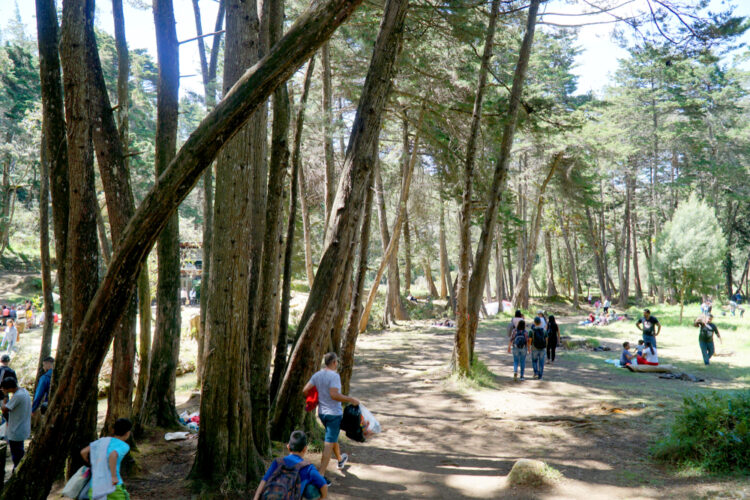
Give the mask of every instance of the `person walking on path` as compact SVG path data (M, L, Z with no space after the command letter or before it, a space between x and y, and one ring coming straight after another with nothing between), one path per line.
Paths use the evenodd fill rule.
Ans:
M31 431L31 400L30 396L26 390L18 387L17 380L13 378L7 378L0 383L0 388L7 394L11 394L10 401L2 401L2 413L7 419L7 426L6 437L10 448L14 471L24 455L24 441L30 437Z
M338 357L334 352L328 352L324 358L325 367L314 374L304 387L303 392L306 398L314 386L317 390L319 399L318 408L318 415L325 428L324 446L319 471L321 475L325 475L331 456L335 455L338 462L338 468L343 469L348 459L348 454L341 454L338 440L343 414L343 409L341 403L348 403L356 406L360 404L359 399L341 394L341 380L337 372L338 364Z
M18 335L17 329L15 325L13 320L8 320L3 339L2 344L0 344L0 350L8 351L8 352L12 351L16 343Z
M524 320L520 320L517 326L511 335L508 347L508 353L513 353L514 380L518 380L518 372L520 366L520 380L525 380L524 375L525 365L527 353L529 352L529 337L526 331L526 325Z
M541 318L537 316L534 320L534 324L531 329L531 333L530 337L532 364L534 372L534 378L541 379L543 378L543 374L546 351L547 343L547 334L541 323Z
M710 358L714 355L715 351L713 338L714 334L721 340L718 328L716 326L713 322L713 316L709 314L705 319L699 318L693 325L699 327L699 343L705 366L710 364Z
M549 364L553 364L555 360L556 348L560 343L560 331L554 315L550 315L548 320L547 333L547 344L546 349L547 361Z
M509 324L508 329L508 337L510 338L517 327L520 321L524 320L524 316L520 309L516 309L514 316Z
M132 427L131 421L126 418L119 418L114 425L114 436L104 437L93 442L81 451L81 455L85 461L91 465L91 485L88 498L92 498L112 500L129 500L130 496L126 490L120 473L122 460L130 450L127 440L129 439Z
M642 337L645 343L650 342L653 347L657 347L656 336L660 335L661 325L656 317L652 315L649 309L644 309L642 317L637 321L636 325L642 332Z

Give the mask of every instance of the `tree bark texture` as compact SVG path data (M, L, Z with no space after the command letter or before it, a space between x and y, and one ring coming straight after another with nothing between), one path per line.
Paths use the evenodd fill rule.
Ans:
M178 362L181 324L179 227L178 217L175 213L170 216L166 226L159 236L157 249L158 267L156 321L147 393L139 425L171 428L179 425L175 404L176 367ZM159 75L157 102L157 124L155 146L157 185L162 182L164 172L175 155L178 116L179 62L179 47L176 34L174 12L172 0L155 0L153 4L154 21L156 26Z
M431 266L427 258L424 258L422 262L423 271L429 288L429 293L432 298L438 298L439 294L433 279L432 273Z
M58 24L55 0L36 0L36 12L43 122L42 120L43 146L48 148L48 159L52 204L52 216L55 244L55 255L62 316L58 337L57 355L58 359L58 369L53 379L52 391L55 387L69 351L72 340L72 300L67 253L67 241L69 205L68 150L61 68L58 47Z
M411 237L409 225L408 210L408 203L404 210L403 227L402 231L404 242L404 295L410 295L410 288L412 279L411 270L412 263L411 250ZM402 177L404 169L408 168L409 162L409 141L408 118L407 109L404 109L404 114L402 124Z
M454 317L456 313L456 303L455 290L451 276L450 267L450 263L447 251L445 218L444 213L444 203L441 198L440 205L440 230L439 237L440 241L441 267L441 274L448 289L448 305Z
M400 291L398 265L397 259L398 247L398 241L394 241L394 247L389 255L387 271L388 271L386 296L384 306L383 324L387 326L392 322L403 318L399 317L405 315L400 299ZM391 237L388 227L383 184L379 164L375 174L376 201L377 205L383 255L386 256ZM368 316L371 309L371 304L369 303L365 306L368 311Z
M573 305L577 310L579 307L579 294L578 271L575 256L570 241L568 225L563 216L563 212L558 209L556 211L558 216L560 227L568 258L573 289Z
M253 316L253 265L260 267L260 262L253 262L258 245L262 249L264 224L256 226L258 204L266 201L254 199L265 188L258 185L265 169L263 154L265 137L258 138L265 121L261 119L264 105L222 150L217 161L212 258L206 325L206 362L202 383L201 414L203 422L200 427L198 449L191 476L213 486L227 482L231 490L243 490L262 474L262 462L256 447L252 408L251 355ZM262 38L258 5L253 1L229 0L227 4L226 45L224 56L224 89L227 93L245 68L254 64L260 56ZM267 384L267 378L259 383Z
M332 98L332 76L330 56L330 46L328 41L322 47L321 51L322 73L322 103L324 118L324 144L325 166L325 223L324 234L326 233L333 203L335 194L335 169L333 139L333 121Z
M352 267L350 262L360 221L358 208L364 202L369 184L368 180L374 167L377 156L376 147L385 107L395 71L395 61L400 49L408 0L387 0L372 58L362 91L333 208L323 253L308 301L299 323L300 335L290 360L277 400L272 427L272 438L280 440L287 439L290 433L301 420L303 410L301 389L320 362L314 356L316 346L329 332L331 321L337 314L335 301L350 278L344 274Z
M68 255L73 302L72 311L72 339L75 346L84 334L82 327L87 306L93 298L97 288L99 255L95 212L98 208L95 189L94 152L92 141L94 112L91 96L94 91L89 72L87 56L87 36L90 26L93 30L93 2L82 0L67 2L63 7L63 18L60 49L65 91L65 106L69 152L69 184ZM71 458L70 467L74 470L81 465L80 450L95 438L96 426L96 387L93 383L81 395L76 414L77 423L68 450ZM63 362L67 365L84 353L71 348ZM61 380L58 390L65 390Z
M311 229L309 213L309 208L307 204L307 188L304 167L302 164L299 169L299 186L300 204L303 226L303 238L305 257L305 268L309 286L312 288L315 275L313 263L311 239ZM314 59L311 59L310 65L314 64ZM300 108L304 103L300 101ZM295 142L295 150L297 146Z
M40 188L40 256L42 271L42 283L45 320L43 326L41 346L37 372L34 385L35 390L41 376L43 358L50 357L54 323L53 285L51 276L49 203L50 195L50 179L52 171L64 169L67 177L67 154L59 57L57 43L58 27L54 0L37 0L36 7L37 30L42 98L42 134L40 158L41 171ZM58 261L58 269L64 269L64 261ZM56 242L56 248L59 253L58 245L62 244L63 249L67 246L61 242ZM60 290L64 291L63 283L59 282ZM63 160L65 165L59 165Z
M502 227L497 231L497 235L495 245L496 273L496 296L499 306L499 311L502 311L502 301L506 299L505 285L504 261L503 262L502 249L503 244Z
M291 289L291 278L293 254L294 237L298 204L304 202L303 197L300 196L302 185L299 175L302 171L301 158L301 144L306 105L314 68L314 55L308 63L299 107L294 128L293 149L291 161L292 169L290 192L290 204L284 260L282 300L281 311L279 321L279 329L274 360L274 369L269 390L270 400L274 400L278 392L286 367L286 357Z
M150 291L149 274L148 268L145 262L137 279L139 326L139 344L138 348L140 357L140 361L138 378L136 386L133 406L134 422L140 422L142 418L143 406L146 399L151 362L152 326L151 295Z
M470 260L472 204L475 162L478 134L481 123L483 99L492 51L500 0L493 0L486 34L483 54L481 60L469 134L467 142L463 174L463 187L459 226L459 245L458 274L456 295L457 325L454 342L454 352L455 356L453 370L464 376L469 374L471 365L469 323L470 319L469 302L469 288ZM484 277L481 282L482 287L484 283Z
M110 243L108 238L107 231L101 208L99 206L97 200L97 209L95 213L101 254L104 265L108 265L112 252Z
M340 370L342 389L342 394L349 394L351 377L353 371L356 342L359 332L359 319L362 307L362 301L364 293L364 284L367 272L369 240L372 215L373 193L372 185L370 185L366 195L363 211L363 218L360 233L359 256L357 271L351 299L351 304L346 331L343 340L341 350L341 361Z
M273 116L265 229L259 286L258 307L251 351L251 368L250 373L253 432L256 447L262 456L270 456L271 446L268 428L268 418L270 410L269 384L270 366L275 329L277 325L276 306L278 299L278 283L279 249L283 239L279 230L281 218L284 214L283 205L284 198L283 193L289 158L288 134L290 122L290 110L287 84L283 83L275 90L273 98ZM271 3L270 20L270 44L276 43L283 33L284 2L280 0Z
M536 209L528 246L528 256L520 273L518 282L514 290L513 295L511 300L513 308L528 307L528 284L534 262L541 225L542 212L545 199L545 191L555 171L563 159L563 152L555 153L552 159L549 171L546 177L540 187L537 197Z
M477 246L474 262L474 268L469 284L468 310L469 314L469 337L470 353L473 353L473 348L478 322L478 314L482 304L482 289L488 270L492 246L492 240L497 219L498 205L506 185L508 167L521 97L532 46L540 0L530 0L526 29L522 42L510 92L509 106L493 175L493 179L483 220L482 229Z
M218 151L261 106L277 86L289 78L351 14L361 2L357 0L330 0L314 4L298 18L287 34L259 64L248 70L233 88L192 134L160 177L159 181L145 197L125 231L97 293L90 303L74 347L75 352L86 352L87 356L73 356L58 372L57 384L44 425L21 463L1 494L2 499L42 500L46 498L54 479L62 469L64 457L72 447L75 432L81 425L80 405L94 384L111 341L114 328L124 312L143 263L167 221L213 161ZM39 470L47 472L39 477Z

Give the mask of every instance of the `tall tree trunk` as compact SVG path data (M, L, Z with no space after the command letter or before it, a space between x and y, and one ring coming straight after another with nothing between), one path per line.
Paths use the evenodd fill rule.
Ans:
M396 310L400 305L399 294L397 261L394 262L394 254L397 254L398 241L393 243L395 247L387 260L388 264L387 288L384 309L383 324L387 326L393 321L397 320L396 314ZM377 194L376 198L381 236L381 242L383 254L385 257L391 238L390 232L388 227L383 184L379 163L375 175L375 189ZM368 317L370 308L366 306L368 310Z
M408 213L408 203L404 210L403 226L402 231L404 242L404 255L405 259L404 280L404 295L410 295L410 288L412 279L411 272L412 261L411 258L411 243ZM407 109L403 109L404 115L402 121L402 160L401 162L402 176L409 163L409 141L408 118Z
M594 225L593 219L588 205L585 209L587 226L588 231L587 234L590 246L592 247L596 271L601 295L607 295L607 286L605 273L603 268L603 264L601 256L602 250L600 244L600 240L597 236L598 232Z
M360 333L365 331L369 317L385 267L389 264L389 282L395 282L393 287L388 289L397 296L391 297L394 314L398 320L408 319L404 310L403 316L399 316L400 312L395 308L396 302L402 307L399 288L397 283L398 275L397 265L391 265L391 259L396 255L405 208L408 201L414 166L416 162L421 130L426 106L423 102L419 117L409 164L404 171L396 217L394 222L392 235L387 234L386 216L382 199L378 199L378 206L383 205L381 226L385 227L386 231L382 233L384 246L387 239L387 245L384 249L384 254L370 291L360 319ZM375 171L375 182L378 197L382 197L382 182L379 178L379 170ZM403 0L389 0L394 2L398 2Z
M497 235L495 243L496 273L496 295L499 306L499 311L502 311L502 301L506 299L507 296L505 290L504 275L505 277L504 269L504 265L502 253L503 242L502 225L497 231Z
M309 208L307 204L306 181L304 167L302 164L299 169L299 182L300 204L303 226L303 236L305 255L305 268L309 286L312 288L315 275L313 265L311 238L311 230L309 214ZM311 67L314 63L314 59L311 59L310 63ZM300 106L304 105L301 100Z
M449 265L446 258L447 256L447 250L445 247L445 229L442 203L441 199L441 222L439 232L439 249L440 271L440 298L445 299L448 295L448 287L449 279L447 276L447 272L449 269Z
M353 371L355 347L359 332L359 320L362 307L362 302L364 291L364 284L367 272L368 254L371 221L372 215L373 191L371 184L366 195L363 211L363 219L360 233L359 258L356 277L351 300L351 304L347 327L341 349L341 365L340 370L342 389L342 394L349 394L351 377Z
M423 271L429 288L430 297L435 298L439 297L439 294L433 279L431 266L428 259L424 258L422 262Z
M561 152L556 154L552 159L549 172L540 187L538 193L535 213L528 246L528 255L523 268L520 273L518 282L514 290L512 299L511 300L513 308L528 307L528 283L536 254L537 244L541 227L542 210L544 205L546 188L550 181L555 171L561 162L564 154Z
M275 330L277 324L276 307L278 300L278 274L280 238L279 228L283 214L283 191L289 160L288 134L290 122L290 111L289 98L286 82L275 90L273 98L273 117L265 230L259 287L258 306L251 350L250 376L253 434L256 447L262 456L270 456L271 446L268 428L268 420L270 409L269 382L271 357ZM284 5L283 0L270 2L270 43L275 44L283 35Z
M143 267L137 278L139 326L139 346L140 362L138 378L136 386L133 407L134 421L140 422L142 418L143 406L146 399L146 393L148 385L151 362L152 318L151 304L150 281L148 268L145 262Z
M444 263L444 268L441 270L448 288L448 305L453 316L455 317L456 311L456 300L454 283L451 277L450 266L450 262L447 251L445 219L444 212L444 203L442 199L440 201L440 236L441 267Z
M234 88L201 123L180 150L160 179L143 200L128 226L94 299L88 306L88 312L77 336L74 352L85 352L87 356L72 356L57 374L58 389L54 392L44 425L36 436L34 443L0 495L0 499L42 500L48 496L52 483L62 470L64 458L73 445L76 431L83 427L84 416L80 410L81 403L96 382L100 368L112 340L114 328L124 313L145 259L172 215L213 161L217 153L248 119L266 100L277 86L288 79L350 15L361 2L357 0L329 0L325 2L312 4L298 19L289 32L272 50L268 57L247 71Z
M111 258L112 252L108 237L105 223L102 212L102 208L99 205L97 200L97 209L95 214L100 247L102 259L105 265L108 265Z
M558 294L554 280L554 273L551 242L549 231L544 231L544 239L546 258L546 268L547 272L546 281L546 293L548 297L556 296Z
M567 224L563 217L563 213L560 209L556 207L556 213L557 211L561 231L568 256L573 292L573 305L577 310L579 307L579 298L578 293L579 290L577 265L573 250L571 246Z
M306 106L314 68L314 55L308 63L300 102L294 126L294 135L291 162L292 167L290 204L284 260L282 300L279 328L274 361L274 369L269 391L270 400L274 401L281 383L286 367L286 358L289 312L291 293L291 278L295 227L298 202L303 202L303 197L299 195L302 184L298 176L302 170L301 159L301 144Z
M156 323L147 392L139 426L177 427L178 423L175 401L176 368L178 363L181 325L179 227L178 217L176 213L169 218L165 228L159 236L157 249L158 267ZM179 65L179 47L176 34L172 0L155 0L153 4L154 21L156 26L159 75L157 100L156 163L157 186L162 181L164 172L175 155L178 113Z
M457 325L454 342L454 351L453 370L462 375L469 374L472 354L470 346L470 327L469 292L470 256L470 238L472 199L477 138L481 122L483 100L490 60L492 56L493 45L500 0L493 0L488 24L475 97L469 136L467 142L463 176L463 188L459 227L459 245L458 274L456 295L457 303ZM480 283L480 302L481 300L481 288L484 284L486 272Z
M88 48L87 52L88 66L92 74L95 93L91 95L95 108L93 138L108 210L113 246L117 248L122 234L135 211L134 199L130 183L126 152L128 128L127 114L129 107L128 88L129 62L121 0L113 0L113 11L118 62L118 101L122 131L118 129L109 99L92 26L87 37ZM132 405L135 353L135 333L137 306L136 297L132 296L126 313L116 328L113 349L113 360L107 413L102 431L104 436L110 434L117 419L132 414Z
M314 357L315 347L329 332L330 320L337 315L335 300L350 278L344 274L351 269L351 257L359 224L359 211L353 208L361 206L365 199L371 173L377 156L376 146L385 107L395 71L395 61L400 48L408 0L387 0L368 73L365 80L353 126L342 175L333 208L325 243L325 247L310 295L299 323L300 332L299 339L292 354L277 400L272 427L272 438L285 440L301 419L303 410L301 389L319 363Z
M205 356L205 323L208 299L208 292L210 277L211 246L213 235L213 169L207 169L203 176L203 208L201 289L200 287L200 315L198 336L197 373L197 382L200 386L202 378ZM192 0L193 5L199 54L204 91L204 98L207 110L210 112L216 104L216 78L218 63L219 50L221 43L223 22L225 15L225 0L220 0L214 30L214 36L211 48L210 59L206 55L199 4L199 0Z
M539 6L541 0L531 0L529 8L526 30L521 46L509 98L509 105L498 155L493 175L493 179L483 220L482 229L476 250L475 265L469 284L468 308L470 321L469 328L469 338L470 352L472 352L478 324L478 314L482 304L482 288L487 272L497 217L497 207L506 186L507 172L508 168L518 112L536 24L536 18Z
M325 218L324 235L327 231L328 225L335 194L335 164L334 159L333 136L332 83L332 77L330 55L330 46L327 41L321 49L322 71L322 85L323 89L322 103L324 119L324 144L325 166Z
M58 48L58 24L55 0L36 0L36 13L42 105L42 127L43 139L42 146L47 149L47 157L51 189L52 211L57 269L57 280L59 288L62 317L58 335L57 357L60 361L54 377L52 389L57 385L63 364L69 352L72 338L72 297L69 274L67 252L67 240L69 209L68 153L61 70Z
M190 477L218 486L228 477L232 479L232 488L240 489L257 480L262 472L262 463L256 447L252 417L251 346L246 332L252 331L253 261L258 244L254 235L262 234L264 223L259 227L254 225L259 205L252 198L261 191L257 184L264 170L263 147L258 134L264 124L262 107L222 150L217 161L212 258L206 325L207 344L200 413L203 421L200 427L198 449ZM256 2L229 0L227 4L226 45L224 56L224 92L226 96L246 67L252 66L260 57L262 41L260 11Z
M510 248L506 248L507 269L508 271L508 294L510 297L510 292L514 283L515 283L513 275L512 265L512 261Z
M74 300L72 310L72 340L74 344L80 343L83 332L82 326L88 305L93 299L98 285L98 245L95 212L98 208L95 188L94 153L92 141L94 112L90 97L93 92L87 57L87 37L93 26L94 4L82 0L67 2L63 7L63 19L60 48L64 82L67 131L67 139L69 146L69 186L68 253L72 296ZM81 465L80 450L96 437L96 385L90 385L81 396L77 412L78 422L67 450L71 458L68 469L75 470ZM66 363L83 353L70 349ZM59 387L62 392L64 386L61 382Z
M630 220L631 192L629 184L626 179L626 191L625 210L622 229L622 242L621 246L623 275L622 281L620 284L620 290L618 306L625 310L628 306L629 293L630 247Z
M42 284L45 320L43 324L42 337L37 372L34 384L35 390L43 372L42 363L45 358L51 355L51 350L54 322L53 284L51 275L49 203L50 197L50 179L52 172L65 169L67 186L67 155L62 95L57 38L58 27L54 0L36 0L36 13L42 105L42 133L40 157L41 172L40 187L40 257L42 272ZM58 269L64 269L64 262L58 259ZM56 250L60 252L58 245L67 246L62 242L56 242ZM59 282L60 290L64 294L63 282Z

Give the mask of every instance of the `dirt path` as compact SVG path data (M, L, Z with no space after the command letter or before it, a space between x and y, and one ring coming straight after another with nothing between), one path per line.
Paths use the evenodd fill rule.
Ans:
M635 385L626 373L600 366L589 366L570 353L561 352L555 365L546 367L544 381L531 380L529 362L529 381L512 381L512 359L491 326L482 326L477 339L477 354L497 376L491 377L487 387L470 387L447 378L446 368L451 354L453 330L430 328L420 330L390 331L363 336L358 346L357 367L352 393L361 399L379 418L385 431L366 444L346 442L342 447L351 454L351 464L343 472L328 470L334 482L331 499L431 498L436 499L475 498L713 498L717 495L727 498L744 498L750 491L747 481L716 481L678 477L648 461L649 432L665 417L664 404L640 403L656 383L663 391L666 383L651 376ZM518 458L542 459L562 472L565 478L554 488L541 491L509 488L505 478Z

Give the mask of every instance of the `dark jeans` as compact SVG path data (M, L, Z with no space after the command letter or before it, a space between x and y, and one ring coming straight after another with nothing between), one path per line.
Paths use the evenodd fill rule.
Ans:
M10 449L12 460L14 465L14 469L20 462L24 455L24 441L12 441L8 441Z
M549 361L554 361L555 359L555 354L557 345L556 344L548 344L546 349L547 359Z

